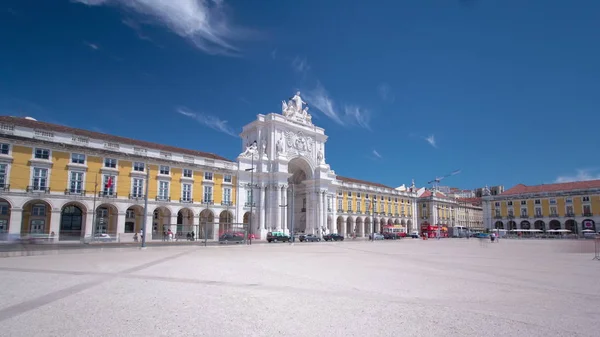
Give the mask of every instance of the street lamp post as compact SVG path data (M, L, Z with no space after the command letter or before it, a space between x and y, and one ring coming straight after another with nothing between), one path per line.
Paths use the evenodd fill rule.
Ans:
M250 195L251 200L250 201L250 217L249 221L248 240L250 246L252 243L252 237L253 215L254 193L254 184L253 180L254 166L254 153L252 153L251 166L252 167L244 170L246 171L250 171L251 173L251 179L250 186L251 190Z

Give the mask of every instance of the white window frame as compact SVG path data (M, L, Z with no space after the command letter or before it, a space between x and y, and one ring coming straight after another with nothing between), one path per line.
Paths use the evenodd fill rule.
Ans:
M203 180L206 181L214 181L214 176L213 172L209 171L205 171L203 175Z
M171 172L171 167L167 165L159 165L159 170L158 174L164 176L170 176Z
M3 183L1 178L0 180L0 190L6 188L10 185L9 182L10 164L4 162L0 162L0 167L4 166L5 168L4 173L5 174L0 174L0 177L3 177Z
M101 187L100 185L102 195L109 196L114 196L116 195L117 187L118 175L114 173L106 174L102 174ZM108 189L106 189L106 185L108 181L108 177L112 177L113 178L112 182L112 186Z
M143 162L134 162L132 167L132 171L135 172L143 173L146 172L146 164ZM140 165L142 169L140 170L139 171Z
M11 156L12 152L12 144L6 143L0 143L0 156ZM5 153L3 153L3 147L7 146L7 152Z
M145 179L140 177L132 177L131 180L131 191L130 191L132 198L142 198L144 197ZM141 182L141 186L136 186L136 181L140 181ZM138 189L139 187L139 193L137 193L136 189Z
M157 197L158 201L169 201L170 195L170 182L166 180L159 180L158 182L158 186ZM166 183L166 189L162 186Z
M52 150L45 148L38 147L34 147L33 150L32 157L34 160L51 161L52 155ZM47 151L48 153L48 158L39 158L36 156L38 151Z
M222 192L222 197L223 195L222 202L225 203L232 203L232 188L228 187L223 187ZM228 191L228 193L225 192ZM225 197L228 196L228 198Z
M102 168L109 169L118 169L118 159L110 157L106 157L103 159L103 163ZM113 160L114 162L115 167L109 166L107 166L107 164L112 163Z
M223 183L230 184L232 183L232 175L230 174L225 174L223 177ZM228 178L230 179L227 179Z
M186 202L192 202L193 198L193 184L188 182L181 184L181 201ZM189 195L187 199L185 193L188 192L189 192ZM189 191L186 191L186 186L189 186Z
M50 183L51 169L48 167L33 166L31 169L30 176L30 182L32 190L33 191L45 191L50 187ZM35 183L34 184L34 179L36 179L35 174L35 169L46 170L45 185L44 189L34 189Z
M193 171L192 169L184 168L182 171L182 177L184 178L188 178L193 179L194 173L193 175ZM187 173L189 172L189 176L185 174Z
M79 165L86 165L87 161L87 157L85 154L81 153L73 152L72 154L71 152L70 164ZM82 162L79 162L80 159L82 159Z
M86 179L86 175L85 171L79 170L69 170L68 175L68 187L67 187L69 194L84 194L85 192ZM73 186L73 174L81 174L81 185L79 189L71 187Z
M202 202L205 203L213 203L214 201L214 193L213 186L207 185L203 185L203 189ZM208 200L207 197L207 196L209 196ZM206 191L211 191L209 192Z
M352 199L348 199L347 202L347 210L348 212L352 212Z
M338 199L338 210L343 210L343 199L339 198L341 199Z
M558 214L558 210L557 206L551 206L549 207L550 215L553 216L557 216ZM554 213L553 211L554 209Z

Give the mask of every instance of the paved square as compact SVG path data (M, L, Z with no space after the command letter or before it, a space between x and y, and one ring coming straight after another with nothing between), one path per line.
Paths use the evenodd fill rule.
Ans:
M1 336L392 336L597 336L600 329L600 261L592 261L593 254L574 253L573 242L555 241L501 240L498 244L482 244L477 240L419 240L405 239L400 241L284 244L220 247L163 247L144 250L107 250L83 254L67 254L0 259L0 322Z

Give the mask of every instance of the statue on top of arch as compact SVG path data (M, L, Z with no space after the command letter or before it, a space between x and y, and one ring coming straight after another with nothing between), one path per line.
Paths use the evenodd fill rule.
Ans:
M303 101L300 95L299 90L295 95L288 100L288 102L282 101L282 114L292 120L298 122L305 124L312 125L312 116L308 112L309 107L308 107L307 103Z

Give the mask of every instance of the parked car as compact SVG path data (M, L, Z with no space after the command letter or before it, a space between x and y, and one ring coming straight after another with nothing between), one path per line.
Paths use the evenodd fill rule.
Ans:
M285 242L289 242L290 238L289 236L282 232L268 232L267 235L267 240L269 243L274 242L280 242L278 241Z
M419 233L415 231L414 231L412 232L411 232L410 236L411 238L415 238L418 239L419 237Z
M376 240L384 240L384 235L379 233L369 234L369 239Z
M323 239L326 241L343 241L344 239L345 238L341 235L334 233L330 233L332 234L327 234L323 236Z
M112 242L116 240L116 239L110 236L109 234L105 233L98 233L94 235L93 241L96 242Z
M299 241L302 242L320 242L321 240L321 239L313 234L304 234L299 237Z
M227 244L231 242L240 243L244 242L244 236L242 235L238 235L235 233L223 233L219 238L219 243L222 244Z

